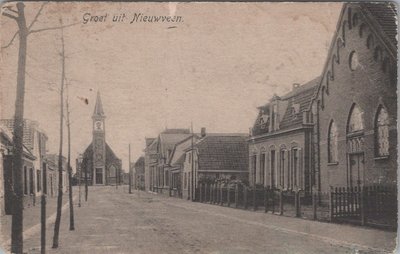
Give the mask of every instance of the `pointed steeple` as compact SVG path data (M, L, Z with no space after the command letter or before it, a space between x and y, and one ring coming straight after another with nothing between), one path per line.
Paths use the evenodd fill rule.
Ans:
M100 116L104 117L105 116L104 113L102 104L99 90L97 93L97 95L96 102L94 110L93 116Z

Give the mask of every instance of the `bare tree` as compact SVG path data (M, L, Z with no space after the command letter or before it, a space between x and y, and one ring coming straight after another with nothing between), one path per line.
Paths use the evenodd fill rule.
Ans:
M19 44L16 97L13 133L13 173L14 171L13 182L14 195L13 205L11 243L11 249L12 253L23 253L23 176L22 172L23 168L23 162L22 158L23 150L23 129L25 84L26 62L26 57L28 42L28 36L33 33L51 30L60 29L60 26L36 29L32 29L33 26L37 21L46 3L42 4L29 26L27 27L24 9L25 9L25 4L19 1L16 5L17 11L12 6L4 5L2 7L2 15L15 20L18 26L18 29L10 40L6 45L1 47L2 50L11 46L16 38L19 37ZM64 27L72 26L78 23L75 23Z
M66 82L66 88L67 96L66 94L67 99L66 100L67 125L68 137L67 135L68 143L68 154L67 158L69 186L69 197L70 217L70 221L69 230L71 231L75 230L74 223L74 217L73 202L72 181L72 168L70 163L71 157L71 138L70 127L71 123L70 121L69 100L69 95L68 82Z
M28 27L26 25L24 10L24 4L20 2L16 4L17 8L17 12L10 7L7 11L17 14L17 16L12 15L3 11L3 15L13 19L17 22L19 30L18 32L19 36L18 70L17 77L17 91L16 96L13 135L13 169L14 177L13 181L14 189L14 198L13 202L14 204L12 214L12 225L11 248L12 253L23 253L23 178L22 174L23 166L22 156L23 152L23 128L25 83L26 56L27 46ZM15 35L12 40L16 37Z
M63 152L63 134L64 102L64 92L65 70L65 59L64 44L64 40L63 29L61 29L61 38L62 48L61 55L62 71L61 75L60 94L60 135L59 133L60 139L59 148L58 169L58 173L59 177L58 182L58 188L57 209L56 218L54 230L53 243L52 248L58 248L59 242L59 232L61 220L61 211L63 191L63 174L62 176L63 168L62 154ZM60 17L60 23L62 27L62 20Z

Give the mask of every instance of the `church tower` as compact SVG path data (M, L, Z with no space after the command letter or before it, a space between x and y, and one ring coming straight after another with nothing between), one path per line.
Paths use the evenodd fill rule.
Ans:
M92 116L93 124L93 139L92 144L93 148L93 185L102 185L106 184L106 163L105 159L106 152L105 129L105 116L101 100L100 94L98 91L96 101L94 112Z

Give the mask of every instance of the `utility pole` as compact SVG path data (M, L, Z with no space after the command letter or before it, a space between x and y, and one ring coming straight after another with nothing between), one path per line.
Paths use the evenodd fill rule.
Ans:
M129 194L132 194L132 185L131 180L132 182L131 166L131 147L129 143L129 163L128 167L129 169L128 173L129 171L128 177L129 175L128 183L129 181Z

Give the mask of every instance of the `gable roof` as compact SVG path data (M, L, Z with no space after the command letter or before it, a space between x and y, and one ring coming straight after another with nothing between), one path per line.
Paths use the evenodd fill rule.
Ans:
M164 158L168 159L167 156L169 156L165 153L170 149L171 153L174 148L175 144L176 144L185 139L192 136L192 134L184 132L172 133L166 132L168 133L162 132L159 136L159 146L160 150L159 151Z
M198 140L198 136L195 134L196 135L191 135L182 140L176 144L175 145L171 155L168 161L168 164L172 166L174 166L181 165L184 161L185 149L189 148L192 144L191 140L193 136L193 143L194 143Z
M195 146L198 152L198 160L199 170L226 171L248 171L248 152L247 135L238 135L234 136L222 135L209 135L204 138L199 142Z

